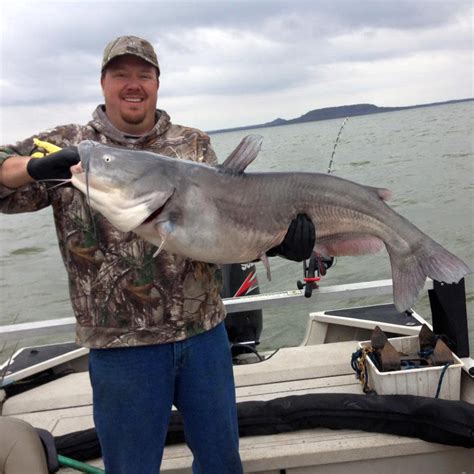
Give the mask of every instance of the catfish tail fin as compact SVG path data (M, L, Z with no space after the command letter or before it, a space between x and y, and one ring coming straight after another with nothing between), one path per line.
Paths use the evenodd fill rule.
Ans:
M426 240L424 245L420 246L417 252L403 256L397 255L387 247L391 262L392 269L393 289L394 302L397 309L402 312L412 307L415 303L425 283L427 277L440 282L449 283L457 283L466 275L471 273L471 269L460 259L436 242L426 236Z

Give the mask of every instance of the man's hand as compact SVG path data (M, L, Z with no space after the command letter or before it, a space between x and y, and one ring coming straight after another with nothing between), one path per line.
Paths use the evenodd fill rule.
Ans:
M46 180L59 180L70 179L71 177L70 167L80 162L78 151L76 146L64 147L59 151L50 154L42 158L33 158L28 161L27 166L27 172L35 181Z
M301 261L310 257L313 251L315 244L315 229L313 224L306 214L298 214L296 218L291 223L287 233L282 243L266 252L267 256L272 256L279 255L287 259L295 261Z

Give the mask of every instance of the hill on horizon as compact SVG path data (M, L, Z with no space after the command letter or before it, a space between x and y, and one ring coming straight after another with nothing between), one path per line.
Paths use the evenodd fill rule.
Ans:
M439 102L407 106L391 107L380 107L373 104L357 104L323 108L311 110L297 118L288 120L281 118L277 118L273 121L260 124L251 125L208 131L209 134L244 130L260 128L280 126L292 124L341 118L379 113L388 112L441 105L472 101L474 98L468 98L466 99L461 99Z

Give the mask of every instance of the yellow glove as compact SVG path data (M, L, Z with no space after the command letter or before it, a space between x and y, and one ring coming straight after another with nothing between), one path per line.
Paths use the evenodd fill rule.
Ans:
M61 150L62 148L48 142L39 140L40 139L34 138L33 137L33 141L37 148L41 150L33 152L30 156L34 158L41 158L50 154Z

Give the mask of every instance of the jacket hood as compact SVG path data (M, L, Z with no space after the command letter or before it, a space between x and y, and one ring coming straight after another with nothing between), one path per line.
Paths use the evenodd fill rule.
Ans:
M126 134L114 126L106 114L105 109L105 104L100 104L93 113L93 118L88 124L100 133L117 143L125 145L129 144L129 134ZM145 134L135 141L135 146L145 144L155 140L165 133L169 128L171 126L170 117L164 110L156 109L156 121L155 125L151 131Z

